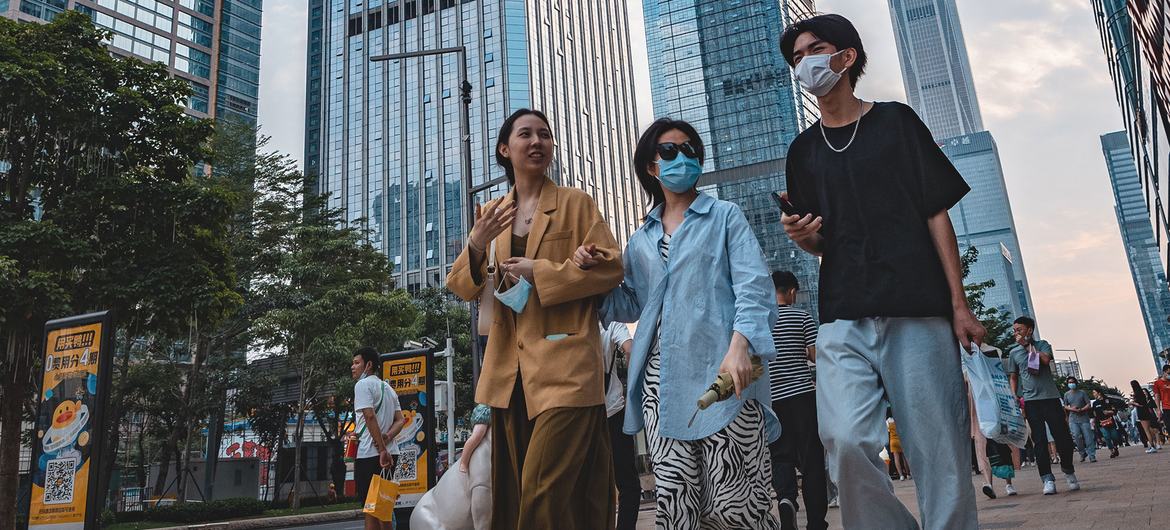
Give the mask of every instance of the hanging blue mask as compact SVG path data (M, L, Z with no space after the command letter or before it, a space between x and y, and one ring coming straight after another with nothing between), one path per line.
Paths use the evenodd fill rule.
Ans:
M658 178L664 187L674 193L686 193L694 187L702 173L702 167L697 159L689 157L679 152L673 160L658 159L659 173Z
M493 294L500 302L512 309L515 313L520 314L526 306L532 287L532 285L523 277L518 277L514 286L503 292L497 291Z

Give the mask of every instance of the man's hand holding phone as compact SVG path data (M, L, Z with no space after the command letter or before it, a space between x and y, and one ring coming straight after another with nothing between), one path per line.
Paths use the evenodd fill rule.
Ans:
M782 211L781 222L788 237L804 249L816 255L820 255L820 244L822 239L820 232L824 220L819 216L815 217L811 214L801 214L788 199L786 192L778 194L773 193L773 197L777 202Z

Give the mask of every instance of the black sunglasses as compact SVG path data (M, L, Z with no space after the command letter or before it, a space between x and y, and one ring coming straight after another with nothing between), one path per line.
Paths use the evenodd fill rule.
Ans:
M689 142L685 142L678 144L668 142L657 144L656 149L659 156L664 160L674 160L680 152L686 156L693 159L698 159L695 148Z

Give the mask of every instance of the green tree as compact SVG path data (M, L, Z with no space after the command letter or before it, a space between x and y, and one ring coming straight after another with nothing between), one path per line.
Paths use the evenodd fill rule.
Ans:
M98 309L114 310L118 335L114 390L107 413L112 429L101 435L107 446L99 476L108 481L118 438L122 404L130 389L126 384L131 341L148 333L171 337L187 336L191 328L212 325L239 304L224 243L225 223L234 198L231 192L194 174L211 130L210 122L186 117L183 106L191 90L186 82L170 77L165 66L111 56L103 42L110 33L95 29L87 16L70 10L46 25L0 21L0 159L7 164L0 176L0 253L4 282L0 287L0 298L10 302L0 308L0 341L5 345L0 375L5 382L0 399L0 520L13 520L21 413L31 410L43 322L51 318Z
M298 398L293 411L297 418L294 436L293 508L299 506L301 453L307 411L322 408L321 400L328 400L340 384L352 358L351 354L359 345L370 345L382 351L391 351L408 336L415 321L415 309L406 292L394 288L390 266L382 253L367 242L365 232L358 226L346 226L342 211L326 207L326 197L301 192L312 184L295 178L269 191L270 200L300 206L299 215L291 216L277 208L270 238L275 253L274 274L257 279L257 294L270 302L272 308L256 318L254 332L263 345L288 357L290 367L297 372ZM334 450L340 452L339 437L334 440Z
M468 325L470 318L468 304L456 300L446 288L427 288L415 295L415 304L418 310L416 337L431 337L443 348L446 338L452 338L455 352L453 363L455 374L456 400L454 413L456 418L467 418L475 405L472 381L472 369L470 329ZM438 381L447 379L445 362L436 362L435 376ZM442 420L437 425L445 425Z
M1010 312L1002 311L995 307L987 307L983 299L988 289L996 285L995 280L988 280L983 282L964 284L969 307L977 318L984 326L987 331L985 342L990 345L995 347L1006 353L1014 344L1011 331L1012 321L1012 316ZM970 275L970 266L978 260L979 252L976 246L969 246L961 256L962 276L964 280Z

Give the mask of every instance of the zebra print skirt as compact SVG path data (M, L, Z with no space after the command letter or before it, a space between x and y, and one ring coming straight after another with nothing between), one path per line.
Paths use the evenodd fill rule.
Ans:
M771 466L761 405L755 400L746 402L739 414L726 428L704 439L685 441L658 436L659 383L661 362L658 347L656 343L647 362L642 408L645 421L645 431L653 465L656 499L656 528L674 530L777 529L779 525L771 513Z

